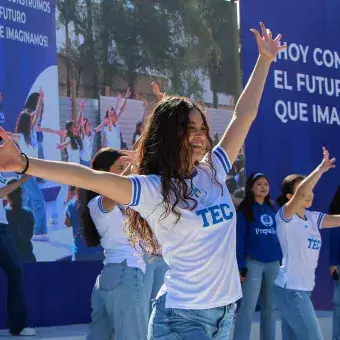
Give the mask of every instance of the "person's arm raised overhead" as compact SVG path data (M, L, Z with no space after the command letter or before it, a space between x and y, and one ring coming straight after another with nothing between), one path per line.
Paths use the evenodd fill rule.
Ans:
M265 27L264 23L260 23L262 31L262 36L256 29L251 29L255 36L259 51L259 56L254 69L235 107L234 113L231 121L219 143L220 146L225 149L229 157L231 163L233 163L237 156L246 138L252 123L256 118L265 83L267 78L270 67L276 56L280 51L286 48L286 45L280 46L279 43L282 37L280 33L274 40L272 37L271 31Z

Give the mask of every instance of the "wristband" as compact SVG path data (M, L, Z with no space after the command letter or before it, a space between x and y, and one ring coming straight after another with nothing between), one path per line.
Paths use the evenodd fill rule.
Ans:
M28 156L24 153L19 154L22 156L24 156L25 160L26 160L26 164L24 170L21 172L16 172L16 174L22 175L26 173L29 167L29 160Z

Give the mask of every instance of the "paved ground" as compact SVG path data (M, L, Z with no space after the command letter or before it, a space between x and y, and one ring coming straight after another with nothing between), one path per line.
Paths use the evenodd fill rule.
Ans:
M37 329L37 336L33 338L25 337L25 339L36 339L55 340L59 339L66 340L84 340L87 329L87 325L73 325L71 326L66 326L46 328ZM323 332L324 340L331 340L332 322L332 316L331 312L317 312L320 324ZM259 340L259 317L258 313L256 313L252 327L251 340ZM281 340L280 321L277 321L277 333L276 340ZM4 339L9 338L6 331L0 331L0 339Z

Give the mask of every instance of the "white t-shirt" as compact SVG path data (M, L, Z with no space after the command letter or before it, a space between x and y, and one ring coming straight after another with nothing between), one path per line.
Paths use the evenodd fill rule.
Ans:
M70 137L68 137L65 139L65 143L70 143L67 145L68 161L69 162L80 164L80 147L78 144L78 149L72 149L71 145L71 141ZM77 141L76 142L77 144Z
M2 199L0 199L0 223L4 224L8 224L8 221L7 221L5 208L4 208ZM5 187L6 185L6 181L1 172L0 173L0 188Z
M121 149L121 142L120 131L118 123L116 123L116 124L112 126L112 130L109 129L108 125L106 125L103 129L103 136L107 137L106 138L106 147L110 147L119 150Z
M140 213L143 218L147 220L161 246L164 259L171 269L165 275L165 282L160 294L167 292L166 303L166 308L197 309L204 309L225 306L236 301L241 298L242 294L236 257L236 212L226 185L227 174L231 167L230 161L224 149L218 146L214 148L211 155L214 166L217 172L217 178L222 187L212 182L212 171L208 163L208 154L194 170L192 195L197 201L197 206L192 210L185 208L181 205L178 209L182 216L176 225L176 216L172 213L163 219L164 209L160 176L153 175L143 176L142 175L130 176L133 186L133 192L130 207ZM190 180L186 181L190 186Z
M298 215L294 215L291 219L287 219L284 215L284 207L278 211L276 216L277 232L283 255L283 264L280 269L279 275L276 279L275 283L279 286L283 288L307 291L312 291L315 284L315 272L318 262L321 245L321 237L319 231L322 226L323 219L325 215L322 213L306 210L305 214L306 220L302 219Z
M20 133L18 134L19 136L18 144L22 153L24 153L29 157L38 158L38 146L36 134L36 130L34 128L31 133L31 144L27 144L25 140L24 134Z
M95 133L92 131L90 136L89 136L85 134L84 135L82 142L83 142L83 148L80 153L81 158L82 160L87 162L91 161L93 149L94 139Z
M111 211L106 211L102 204L103 196L97 196L89 202L88 207L89 207L91 216L95 224L101 239L100 241L103 248L105 257L104 264L113 263L120 263L126 259L128 267L134 267L139 268L145 273L145 263L142 254L142 249L138 248L134 249L128 241L127 236L124 230L125 226L122 212L119 206L115 206Z

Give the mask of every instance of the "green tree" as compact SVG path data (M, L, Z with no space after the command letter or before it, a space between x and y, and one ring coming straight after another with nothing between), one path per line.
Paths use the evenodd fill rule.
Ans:
M205 0L205 8L203 12L208 24L211 29L214 40L218 45L221 53L218 55L211 53L208 67L211 83L212 90L214 94L214 107L218 106L217 93L233 94L237 97L240 93L240 76L239 47L239 33L237 23L237 11L236 4L222 0Z

